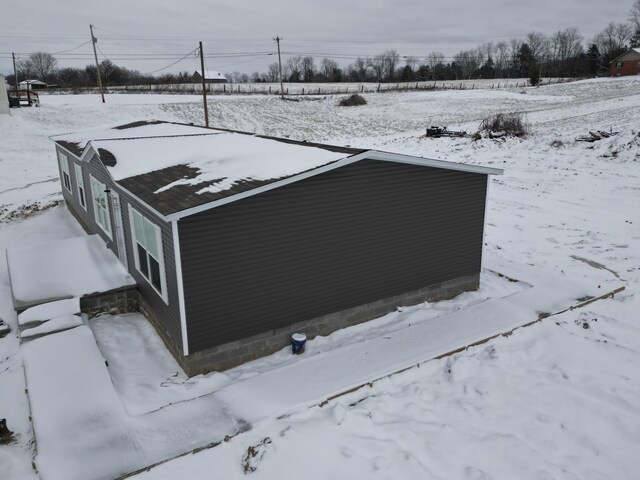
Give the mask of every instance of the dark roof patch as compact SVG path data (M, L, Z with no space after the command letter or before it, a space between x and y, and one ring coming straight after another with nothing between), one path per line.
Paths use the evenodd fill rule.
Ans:
M217 183L221 182L224 178L217 179L192 185L176 185L161 192L155 193L163 185L168 185L181 179L197 177L200 173L198 169L187 165L178 165L121 180L117 183L163 215L168 215L197 206L244 192L299 174L263 180L243 179L235 183L229 188L224 191L197 193L202 190Z
M109 167L114 167L117 163L116 157L109 151L105 149L101 148L98 148L98 154L104 166Z
M69 151L78 157L80 157L81 156L83 152L83 148L81 148L80 144L72 142L62 140L58 140L57 143L62 147Z
M118 130L124 130L132 128L135 128L147 125L152 125L164 123L168 123L158 120L151 120L149 121L137 121L113 127L113 129Z

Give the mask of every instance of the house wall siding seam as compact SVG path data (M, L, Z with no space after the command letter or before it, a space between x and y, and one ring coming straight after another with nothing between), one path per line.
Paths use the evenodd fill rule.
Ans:
M192 353L307 320L480 272L487 182L488 175L374 160L364 160L298 182L179 220L179 230L189 347Z
M110 239L96 222L93 207L93 200L90 187L89 174L110 188L119 192L122 208L122 223L125 240L126 252L129 273L133 276L137 283L141 298L145 306L145 314L153 316L154 324L164 330L163 335L166 341L173 342L182 349L182 340L173 245L173 237L171 225L160 219L144 205L140 203L114 182L106 169L95 156L88 161L79 162L75 157L72 162L79 164L82 169L87 195L87 208L86 212L80 205L76 194L71 197L63 186L62 189L67 205L86 230L91 234L98 234L105 242L108 248L118 255L116 238ZM167 305L161 297L141 274L136 270L132 247L132 239L128 209L129 204L154 223L160 227L162 236L163 250L163 257L165 262L166 282L169 304ZM75 177L75 169L71 168L73 188L77 191L77 181ZM113 228L113 212L110 205L110 220Z

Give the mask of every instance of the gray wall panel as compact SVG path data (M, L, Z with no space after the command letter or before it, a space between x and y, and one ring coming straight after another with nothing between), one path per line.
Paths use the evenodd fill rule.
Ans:
M366 160L336 170L182 219L179 228L190 352L194 352L290 324L480 272L487 175L371 160Z

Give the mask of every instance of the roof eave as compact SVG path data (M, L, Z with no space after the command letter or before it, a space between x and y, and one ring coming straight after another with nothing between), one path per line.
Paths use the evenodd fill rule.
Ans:
M368 150L361 153L346 157L314 169L279 180L257 188L226 197L164 216L167 222L175 221L204 211L222 206L230 203L293 183L355 163L362 160L370 160L387 161L436 168L489 175L501 175L505 172L501 169L456 163L441 160L431 159L374 150Z

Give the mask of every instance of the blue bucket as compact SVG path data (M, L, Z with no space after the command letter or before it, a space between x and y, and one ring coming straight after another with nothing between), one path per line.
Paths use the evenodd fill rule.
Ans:
M298 355L303 353L305 348L306 341L307 339L305 334L301 333L294 333L291 337L292 353Z

